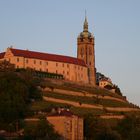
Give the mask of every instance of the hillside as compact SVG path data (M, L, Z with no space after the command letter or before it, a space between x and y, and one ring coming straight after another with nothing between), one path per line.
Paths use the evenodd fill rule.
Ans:
M124 115L129 113L129 114L134 112L138 114L140 114L140 109L131 103L130 103L123 97L115 93L109 92L108 90L102 89L98 87L94 87L87 85L72 83L61 80L45 79L46 80L42 83L42 87L43 101L36 102L32 103L31 109L35 111L40 111L40 110L44 111L50 109L54 107L64 107L68 108L74 113L78 115L82 116L88 113L92 113L96 115L98 115L102 118L116 118L120 119L124 117Z
M51 128L49 124L46 120L46 116L52 115L56 113L56 109L60 108L64 108L68 109L75 114L82 116L84 123L83 130L85 138L92 138L96 135L101 136L105 131L104 135L108 134L117 138L118 140L118 136L124 138L128 135L123 135L125 130L129 129L131 132L136 131L137 134L129 133L133 136L139 137L140 115L140 109L126 100L126 98L98 87L93 87L89 85L78 84L58 79L45 79L34 75L34 71L30 70L30 69L18 72L11 66L6 69L1 69L0 76L0 112L0 130L5 130L0 133L0 137L8 138L10 134L14 139L15 137L21 139L19 136L19 132L23 138L32 137L34 140L34 137L46 137L46 132L51 138L51 140L54 135L58 136L52 125ZM51 129L51 133L47 131ZM121 128L118 127L121 126Z

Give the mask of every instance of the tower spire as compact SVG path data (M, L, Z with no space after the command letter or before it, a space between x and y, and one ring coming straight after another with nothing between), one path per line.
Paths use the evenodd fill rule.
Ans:
M85 11L85 19L83 29L84 32L88 32L88 23L87 19L86 10Z

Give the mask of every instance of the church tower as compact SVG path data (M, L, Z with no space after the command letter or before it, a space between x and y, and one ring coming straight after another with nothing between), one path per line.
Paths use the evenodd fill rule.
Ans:
M88 23L87 18L85 15L85 19L83 27L83 32L81 32L77 39L77 58L84 60L84 61L86 64L88 68L88 72L89 82L90 84L95 86L96 84L96 75L95 60L95 56L94 43L95 45L94 41L94 37L88 30Z

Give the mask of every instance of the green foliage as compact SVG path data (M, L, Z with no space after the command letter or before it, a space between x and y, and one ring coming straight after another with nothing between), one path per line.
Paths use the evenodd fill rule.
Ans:
M6 72L11 71L9 72L14 71L15 71L15 67L14 64L10 64L8 61L4 60L5 61L0 61L0 72Z
M117 127L118 132L121 134L124 140L139 140L140 138L140 116L133 115L129 115L131 116L128 116L119 123Z
M44 119L41 120L35 124L32 124L26 125L25 130L24 139L27 140L27 139L34 140L60 140L60 135L57 134L54 130L52 125L48 123L48 121Z
M117 85L114 85L113 88L115 88L115 93L117 93L117 94L122 96L122 93L120 89Z
M0 121L2 121L10 123L12 121L18 120L18 119L23 117L25 114L27 106L26 105L27 98L28 90L22 79L21 79L14 73L3 73L5 74L0 74L0 107Z
M19 75L22 80L23 78L23 80L26 85L28 89L30 94L28 94L28 99L33 99L37 100L40 99L38 100L42 99L41 93L39 89L36 87L40 85L40 81L42 81L40 79L34 76L35 71L31 69L27 69L27 70L20 71Z
M4 137L0 136L0 140L6 140Z
M119 121L114 124L113 125L108 122L108 120L103 120L99 118L92 114L86 114L88 115L84 116L84 134L86 139L89 140L139 140L140 138L140 116L132 115L127 116L126 118Z
M28 111L28 106L32 99L37 100L37 99L41 99L41 94L37 88L37 83L32 75L28 70L23 72L24 73L17 73L10 63L6 62L0 63L0 128L3 129L8 130L9 128L12 130L16 130L16 126L18 121L26 116L26 114Z
M89 114L85 116L84 123L84 135L87 140L121 140L121 136L120 135L117 131L113 130L112 129L110 125L105 121L102 120L96 117L92 114Z

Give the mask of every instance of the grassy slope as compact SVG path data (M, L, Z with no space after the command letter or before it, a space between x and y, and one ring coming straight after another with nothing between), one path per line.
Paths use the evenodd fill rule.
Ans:
M51 97L59 99L63 99L65 100L78 102L82 104L82 103L89 104L94 104L98 105L96 104L102 105L106 107L132 107L129 103L125 102L127 103L117 101L111 100L98 99L94 97L83 97L70 95L66 95L58 93L53 92L50 92L43 94L48 97Z
M125 99L123 97L114 93L112 93L106 90L95 87L88 86L76 84L74 83L70 83L58 80L51 80L47 79L43 84L47 87L54 89L62 89L66 90L82 92L86 92L92 94L105 96L109 96L121 99ZM112 100L107 100L101 99L97 100L97 98L93 97L82 97L69 95L65 95L60 93L56 93L52 91L53 92L48 92L46 95L45 91L43 94L48 97L51 97L66 100L70 101L74 101L82 103L91 104L99 104L104 106L105 107L133 107L133 105L132 105L127 102L126 103L118 101ZM42 101L38 102L32 103L31 110L37 111L41 110L46 111L48 111L55 107L67 107L76 114L82 116L89 113L94 113L92 114L98 115L110 113L112 113L105 110L96 109L92 109L80 108L65 104L51 102ZM115 114L122 114L122 112L115 112ZM125 114L124 112L123 114Z

